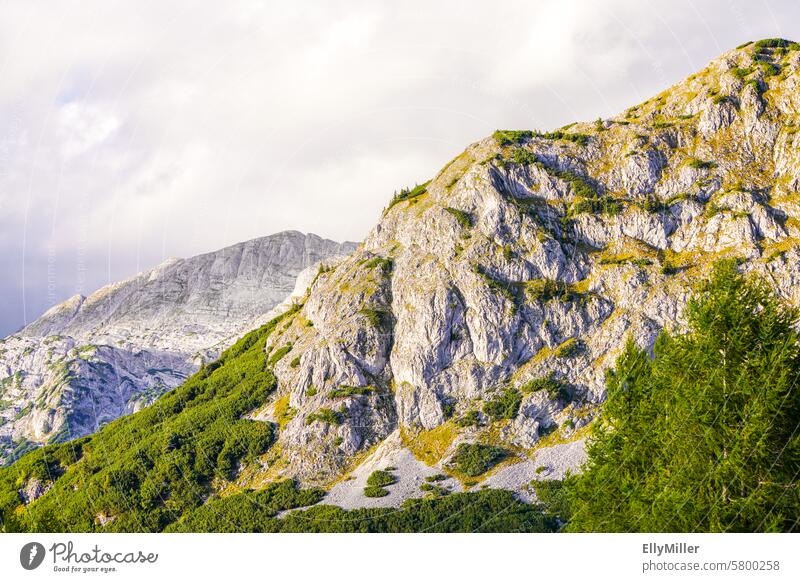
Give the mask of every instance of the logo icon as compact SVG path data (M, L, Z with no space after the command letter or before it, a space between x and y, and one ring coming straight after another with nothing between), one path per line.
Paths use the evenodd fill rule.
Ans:
M29 542L23 546L20 552L20 562L23 568L27 570L33 570L40 566L45 557L45 549L43 545L37 542Z

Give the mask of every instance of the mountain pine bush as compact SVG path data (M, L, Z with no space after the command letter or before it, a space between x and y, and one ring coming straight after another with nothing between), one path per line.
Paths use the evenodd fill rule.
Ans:
M798 311L786 307L761 284L747 281L730 261L719 264L687 309L689 332L685 335L661 334L650 356L630 342L607 378L608 400L588 451L588 461L584 473L568 480L572 515L568 528L573 531L748 532L796 530L800 513L800 494L797 477L800 472L800 351L797 331Z

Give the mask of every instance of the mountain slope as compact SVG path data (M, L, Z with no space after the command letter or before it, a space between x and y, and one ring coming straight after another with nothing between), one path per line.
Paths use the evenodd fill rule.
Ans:
M445 468L463 443L483 443L505 447L507 463L524 459L553 431L552 440L576 438L604 396L603 378L630 334L639 346L650 347L661 329L684 326L682 312L690 291L714 260L731 255L741 259L743 269L763 274L784 298L795 304L800 300L798 262L800 159L795 141L800 105L798 48L770 47L768 42L730 51L685 81L613 119L573 125L551 133L501 131L469 147L426 185L398 196L359 250L335 269L319 277L301 311L268 339L267 354L291 345L291 351L275 365L278 402L296 412L278 434L285 475L319 484L337 478L361 453L399 429L409 449ZM339 422L319 414L335 410Z
M339 243L296 232L283 232L187 259L173 259L127 280L104 287L87 297L76 296L56 306L16 334L4 339L0 345L0 379L4 406L0 436L6 439L5 455L20 447L81 436L93 432L107 421L147 405L164 392L182 383L202 361L211 361L233 340L264 321L270 311L291 293L300 272L318 263L352 252L355 243Z
M800 46L783 41L762 41L726 53L692 77L610 120L572 125L553 132L501 131L469 147L426 184L397 194L361 247L332 269L321 269L300 305L244 340L249 355L235 349L144 413L119 420L87 441L90 457L47 460L46 451L22 460L13 475L30 502L54 481L53 492L28 505L28 516L48 516L64 504L73 504L81 527L135 528L129 511L113 500L122 482L153 505L145 516L172 520L202 504L209 495L226 496L289 477L307 485L346 486L353 468L370 463L379 468L383 444L397 440L414 462L428 464L469 490L482 481L493 487L514 487L523 495L529 482L576 463L587 428L605 397L604 375L630 338L648 350L662 329L685 329L684 307L694 288L719 258L737 258L743 271L759 274L790 305L800 301L800 154L794 141L800 118ZM268 385L226 413L229 423L271 427L269 451L259 431L229 444L194 422L192 410L260 378ZM135 444L121 439L129 423L143 433L154 432L139 461L116 466L113 455ZM174 457L176 466L198 472L183 486L153 456L158 449ZM86 500L69 490L87 476L97 495ZM152 479L166 488L153 497ZM400 465L394 478L407 479Z

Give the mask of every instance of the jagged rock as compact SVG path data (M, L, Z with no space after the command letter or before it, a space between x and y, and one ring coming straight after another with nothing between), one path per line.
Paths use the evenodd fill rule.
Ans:
M31 504L47 492L52 486L52 482L42 483L39 479L32 477L27 482L24 488L19 491L19 495L24 504L27 505Z
M102 511L95 516L95 523L100 526L104 527L110 523L111 523L117 519L117 516L108 513L104 511Z

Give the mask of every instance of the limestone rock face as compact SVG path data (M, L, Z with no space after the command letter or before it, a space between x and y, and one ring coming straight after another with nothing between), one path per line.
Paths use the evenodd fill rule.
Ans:
M501 132L470 146L426 184L394 200L359 249L335 268L319 273L298 311L279 326L268 342L267 351L292 348L274 367L280 384L274 398L287 398L295 416L279 430L283 474L316 484L332 480L399 428L408 445L444 463L460 441L491 442L523 455L554 431L567 440L594 416L605 395L603 376L629 338L649 348L663 329L682 330L687 299L718 258L740 258L743 270L760 273L791 303L800 301L800 152L795 134L800 125L799 52L751 46L729 52L692 77L616 117L599 123L579 123L551 133ZM515 417L493 422L480 410L509 387L523 398ZM477 412L477 426L457 421ZM547 379L562 391L539 389Z
M267 319L271 310L291 294L301 274L306 287L322 263L334 263L355 249L355 243L338 243L312 235L289 231L238 244L218 251L186 259L172 259L130 279L105 287L86 297L76 296L54 307L28 326L0 342L0 397L3 403L0 431L4 446L0 459L11 456L15 448L86 435L119 416L136 411L184 381L204 361L210 361L238 337Z

